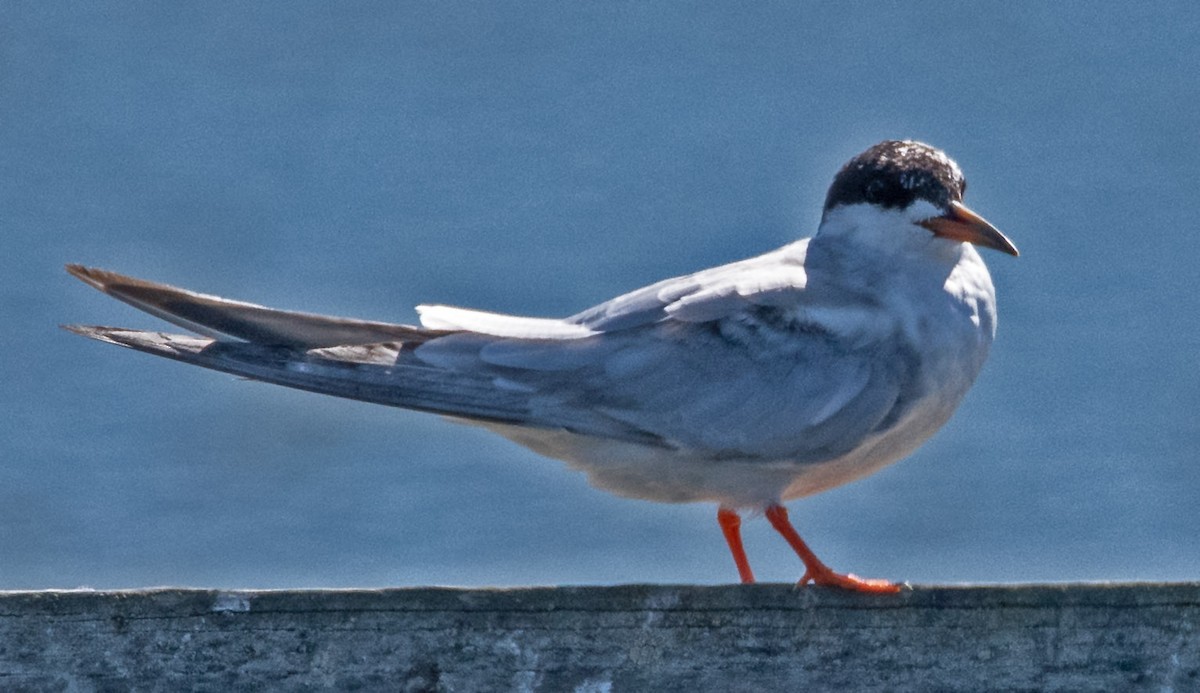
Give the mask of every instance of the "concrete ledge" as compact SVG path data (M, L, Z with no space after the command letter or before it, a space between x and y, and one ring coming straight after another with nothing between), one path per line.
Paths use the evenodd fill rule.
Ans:
M485 691L926 690L969 689L1106 690L1200 690L1200 583L973 587L916 587L897 596L860 596L817 588L795 589L789 585L568 587L493 590L427 588L380 590L256 591L189 590L0 592L0 690L303 690L326 689Z

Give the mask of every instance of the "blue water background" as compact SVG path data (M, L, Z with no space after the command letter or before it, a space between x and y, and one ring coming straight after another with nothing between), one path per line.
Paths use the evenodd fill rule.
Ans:
M1022 258L986 253L1000 296L1000 331L990 362L952 423L911 458L868 479L791 505L793 520L833 567L913 582L1200 579L1200 6L1193 3L835 3L822 10L795 3L292 3L2 3L0 15L0 588L181 586L252 587L730 582L736 577L709 506L667 506L618 498L590 489L581 475L481 431L422 415L248 382L77 338L56 327L70 321L155 328L164 324L95 292L62 272L64 262L81 262L271 306L411 322L414 303L436 302L545 316L562 316L647 282L764 252L814 231L829 178L848 157L882 138L915 137L947 149L968 173L968 203L1015 239ZM748 549L761 580L798 578L797 559L762 520L746 524Z

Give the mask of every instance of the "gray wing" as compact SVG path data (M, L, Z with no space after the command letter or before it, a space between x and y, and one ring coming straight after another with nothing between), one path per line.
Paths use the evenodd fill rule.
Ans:
M805 461L832 459L858 445L865 437L897 420L909 395L911 357L898 346L890 354L883 349L851 346L814 324L791 321L780 309L765 307L710 321L698 322L667 321L577 341L567 354L559 346L520 340L495 340L480 344L462 344L453 357L457 368L490 372L517 388L527 389L533 420L546 420L556 412L573 411L620 423L661 440L666 446L690 451L697 457ZM443 354L442 339L418 347L416 355L436 362Z
M500 381L483 369L468 371L432 367L414 358L400 342L301 350L291 346L215 340L209 338L112 327L69 325L65 329L93 339L256 380L322 394L450 416L485 423L500 423L556 429L656 446L667 444L656 436L597 413L539 407L529 391Z
M665 282L619 298L566 321L519 318L429 306L422 317L439 328L396 325L275 310L75 266L70 271L96 287L146 311L203 334L227 337L208 339L117 328L71 327L82 335L202 366L300 389L485 422L497 422L692 451L701 456L805 460L828 459L894 418L905 393L904 356L840 339L817 321L787 307L803 297L803 246L799 257L779 253Z
M454 337L428 342L415 352L432 363L468 370L491 370L507 382L530 390L536 419L562 409L591 412L700 455L802 460L825 460L854 448L864 437L895 422L912 398L916 356L902 339L878 339L887 322L856 301L828 291L810 291L805 265L809 241L801 240L772 253L651 285L614 299L540 330L541 339L520 338L538 331L496 328L497 316L435 306L421 307L424 325L482 330L513 337L457 344Z
M90 285L137 308L207 337L198 337L112 327L73 325L63 327L83 336L223 372L303 390L485 422L495 422L558 429L652 445L664 445L656 436L596 412L545 406L543 397L503 375L517 369L494 368L467 355L498 338L460 330L445 330L278 310L194 292L98 269L69 264L68 271ZM440 344L424 358L416 357L417 349L434 340ZM518 318L520 325L565 322ZM557 352L566 359L573 349L570 339Z

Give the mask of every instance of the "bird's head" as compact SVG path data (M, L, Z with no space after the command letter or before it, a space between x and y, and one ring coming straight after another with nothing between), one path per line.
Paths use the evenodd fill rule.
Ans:
M1016 256L1019 251L1005 235L962 203L966 181L958 165L943 152L921 142L889 140L876 144L852 159L838 172L829 190L824 207L821 234L849 233L870 235L891 234L898 226L903 233L925 231L939 238L991 248ZM884 236L870 240L896 245L898 239Z

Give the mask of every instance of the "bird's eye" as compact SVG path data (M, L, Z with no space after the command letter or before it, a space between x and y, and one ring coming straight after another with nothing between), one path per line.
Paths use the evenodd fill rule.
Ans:
M874 179L867 184L864 190L864 196L867 202L876 204L881 202L886 185L885 182L879 179Z

